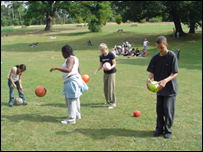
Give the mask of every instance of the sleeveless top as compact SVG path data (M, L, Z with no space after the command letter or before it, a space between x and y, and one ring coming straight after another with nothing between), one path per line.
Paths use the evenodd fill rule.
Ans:
M22 73L16 74L17 72L17 67L12 67L9 71L7 78L9 79L9 78L12 68L16 69L15 70L12 76L13 83L14 82L15 82L19 80L19 75Z
M63 80L69 79L68 78L69 76L73 74L77 74L75 75L80 74L78 72L79 62L78 58L75 56L69 56L72 57L74 59L75 63L74 63L72 71L68 73L67 72L63 72ZM68 57L62 66L62 68L67 68L67 62L69 58Z

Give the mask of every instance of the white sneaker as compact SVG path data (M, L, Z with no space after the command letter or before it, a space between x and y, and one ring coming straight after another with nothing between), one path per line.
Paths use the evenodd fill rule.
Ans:
M77 122L73 121L69 121L69 119L65 119L67 120L61 121L62 124L75 124Z
M81 119L81 116L76 116L76 119Z
M116 104L112 105L111 104L108 108L108 109L112 109L116 107Z

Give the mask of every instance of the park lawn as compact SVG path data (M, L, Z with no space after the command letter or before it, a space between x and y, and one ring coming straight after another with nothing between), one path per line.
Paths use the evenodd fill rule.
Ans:
M7 32L9 37L1 37L1 146L2 151L24 150L26 151L33 150L49 151L54 150L62 151L69 150L87 150L96 151L117 150L124 151L129 150L158 151L172 151L176 150L185 151L189 151L202 150L202 31L198 30L196 34L189 34L178 39L172 39L171 34L173 24L142 24L135 27L128 24L121 25L108 25L103 28L103 32L94 33L90 33L87 27L65 26L54 26L53 31L49 32L43 31L43 27L37 27L22 29L2 28L1 35ZM181 48L180 58L178 61L179 66L178 83L178 93L176 102L175 117L173 128L173 133L170 139L165 139L162 137L154 138L153 134L156 124L156 94L148 91L146 87L146 80L149 74L146 70L151 58L157 51L155 43L156 37L160 35L165 35L168 39L169 49ZM61 47L68 43L74 50L74 54L79 58L81 71L81 75L86 74L90 75L90 80L87 84L90 89L81 96L81 109L82 119L71 125L63 125L59 122L67 118L67 110L64 97L62 93L63 82L61 73L57 71L49 72L49 69L55 66L61 66L65 62L61 54ZM100 51L98 49L99 44L103 42L107 44L110 49L124 41L126 39L136 48L142 49L142 43L144 38L148 39L150 43L147 57L133 57L129 58L120 56L116 59L117 66L116 81L116 89L117 107L110 111L104 104L105 101L103 93L103 70L99 71L94 77L93 72L98 68ZM20 106L8 107L8 93L7 76L8 72L11 67L22 63L26 64L27 69L22 78L22 82L26 101L28 102L28 106ZM46 96L40 98L35 95L34 90L39 85L43 85L47 90ZM133 112L138 109L141 113L141 116L137 118L133 117ZM39 42L38 46L32 48L28 44ZM87 46L87 40L90 39L94 46ZM49 36L56 36L56 40L48 40ZM119 29L123 29L124 33L115 33ZM188 28L183 26L184 31L188 33ZM17 91L15 91L15 97L17 97Z

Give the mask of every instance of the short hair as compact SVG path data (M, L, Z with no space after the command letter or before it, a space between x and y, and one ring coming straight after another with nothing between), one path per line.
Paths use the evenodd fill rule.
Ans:
M159 36L158 38L157 36L156 42L157 44L161 44L162 43L166 45L167 44L167 40L165 36Z
M69 55L74 55L73 52L72 48L68 45L64 45L66 46L62 47L62 52L65 52Z
M20 69L25 71L26 69L26 65L24 64L20 64L22 65L16 65L17 68L21 68Z

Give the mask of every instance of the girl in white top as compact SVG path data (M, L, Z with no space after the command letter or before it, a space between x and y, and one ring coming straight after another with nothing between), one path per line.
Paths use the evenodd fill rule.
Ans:
M143 45L146 52L147 52L147 48L149 44L150 43L146 40L148 39L144 39Z
M66 60L62 67L54 67L50 69L50 73L51 72L54 70L58 70L62 72L63 72L64 87L63 90L65 95L66 103L66 104L68 108L68 118L65 120L60 122L63 124L69 124L76 123L76 119L81 119L80 108L80 101L79 96L83 93L79 92L83 89L80 88L84 86L86 87L83 83L80 74L79 60L78 59L76 56L74 56L72 48L68 45L65 45L62 49L62 54L63 56Z
M25 100L22 86L21 82L21 78L23 73L26 69L26 66L23 64L19 65L15 65L17 66L11 68L9 71L9 72L7 76L8 80L9 92L9 106L11 107L13 106L14 98L14 88L18 90L19 96L23 101L23 105L27 105L27 102Z

